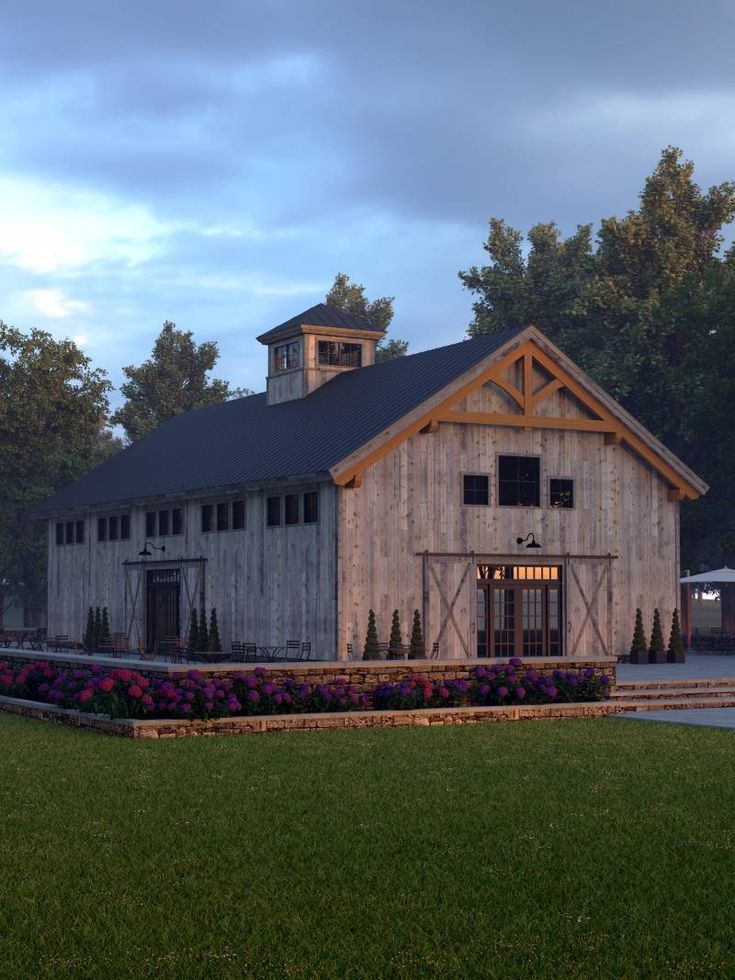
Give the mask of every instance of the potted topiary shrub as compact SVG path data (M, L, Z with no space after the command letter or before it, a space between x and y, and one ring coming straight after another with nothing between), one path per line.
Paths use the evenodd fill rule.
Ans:
M378 641L377 633L376 620L374 609L369 610L367 633L365 641L363 657L364 660L375 660L379 659Z
M656 608L654 612L651 640L649 648L649 663L660 664L666 662L666 651L659 610Z
M212 607L210 619L209 633L208 652L214 652L221 653L221 644L218 626L217 616L215 608Z
M209 636L207 622L206 612L204 608L201 608L199 616L199 624L197 648L197 652L203 652L207 650L209 645Z
M196 608L192 605L191 609L187 641L187 647L190 652L194 652L198 650L199 636L199 628Z
M630 652L630 662L636 664L649 663L649 658L648 645L645 634L643 624L642 612L639 607L636 611L634 631Z
M388 653L389 658L395 659L403 657L403 644L401 631L399 611L397 609L393 611L390 636L389 640Z
M83 639L84 650L88 653L94 652L95 641L94 610L90 605L88 612L87 621Z
M410 659L424 659L426 655L425 649L425 645L422 628L421 616L418 609L414 611L413 624L410 642L410 648L409 655Z
M675 609L672 616L672 621L669 642L667 652L667 661L670 663L685 663L685 652L683 638L680 623L678 609Z

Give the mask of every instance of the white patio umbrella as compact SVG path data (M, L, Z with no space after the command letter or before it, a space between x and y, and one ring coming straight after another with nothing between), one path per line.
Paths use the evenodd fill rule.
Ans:
M682 625L687 638L688 645L691 646L691 590L693 585L707 585L720 586L721 603L720 601L721 627L723 633L729 633L735 631L735 570L725 566L721 568L693 575L682 577L679 582L687 588L682 591L682 609L684 621Z
M679 580L683 584L708 584L735 583L735 570L725 566L723 568L683 577Z

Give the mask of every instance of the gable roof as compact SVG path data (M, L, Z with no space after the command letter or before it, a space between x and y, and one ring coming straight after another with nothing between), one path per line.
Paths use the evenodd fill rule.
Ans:
M355 330L384 334L385 328L369 324L365 321L351 314L325 303L320 303L307 310L287 320L257 337L260 342L266 344L278 339L298 332L302 326L317 326Z
M268 406L263 393L180 414L45 501L35 511L40 516L83 507L122 504L154 497L180 495L270 480L328 473L332 467L370 441L521 333L520 328L469 340L342 373L304 398Z

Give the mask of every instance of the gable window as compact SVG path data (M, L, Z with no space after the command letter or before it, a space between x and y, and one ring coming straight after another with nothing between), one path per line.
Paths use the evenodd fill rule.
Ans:
M128 540L130 537L130 514L120 515L120 540Z
M75 523L75 540L78 544L84 542L84 534L85 522L82 520L77 520Z
M362 356L362 344L322 341L318 341L318 356L319 364L347 367L360 367Z
M149 538L156 536L156 511L146 513L146 537Z
M123 514L121 515L112 515L108 517L99 517L97 520L97 541L100 542L122 540L128 540L130 537L130 514Z
M225 531L229 529L229 502L222 502L217 504L216 508L217 530L220 531Z
M298 341L294 341L276 346L274 351L275 359L275 371L281 371L299 367L299 346Z
M463 476L463 501L465 505L489 505L489 478L485 475L477 475L467 474Z
M162 510L158 512L158 536L167 536L169 533L169 510Z
M63 545L65 541L64 530L64 524L60 522L56 524L56 545L58 546Z
M303 520L304 524L311 524L318 523L319 515L319 498L318 491L308 491L303 494Z
M245 500L232 501L232 530L238 530L245 528Z
M284 497L285 511L285 525L294 525L299 523L299 494L289 494Z
M540 506L540 462L538 457L512 456L498 456L498 504L505 506L513 506L536 507Z
M183 534L183 510L180 508L173 508L171 512L171 533L174 535Z
M213 516L214 508L212 504L203 504L201 508L201 532L206 533L213 531Z
M108 537L111 542L118 539L118 516L110 516L108 520Z
M55 530L55 541L57 546L61 546L69 544L83 544L85 539L85 521L83 519L73 521L57 522Z
M202 504L201 509L201 529L203 533L218 531L241 530L245 528L245 500L219 502L215 504Z
M572 479L551 478L549 482L549 504L551 508L560 509L572 509L574 506L574 484Z
M74 521L67 521L65 527L65 544L74 544Z
M103 542L107 540L107 517L100 517L97 521L97 538L98 542Z
M151 538L157 536L167 536L171 534L183 534L183 511L180 507L163 510L146 512L146 538Z
M278 496L271 496L267 498L267 526L272 527L281 525L281 498Z

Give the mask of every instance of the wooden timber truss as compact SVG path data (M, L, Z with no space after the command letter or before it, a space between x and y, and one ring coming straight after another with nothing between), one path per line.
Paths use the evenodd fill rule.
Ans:
M601 434L609 447L625 443L657 471L669 483L669 500L696 499L707 487L688 480L674 464L678 462L663 446L656 448L656 439L641 437L633 420L627 422L623 411L616 415L613 401L606 396L598 397L573 366L569 369L540 346L530 335L473 378L423 413L417 413L394 431L388 430L383 437L368 445L333 470L335 484L345 487L356 487L360 485L363 472L384 455L413 435L435 433L442 423L512 427L525 429L570 430ZM508 397L514 410L506 412L480 412L463 410L457 406L471 393L487 384L493 384ZM586 418L539 414L537 410L548 398L562 390L570 394L587 414Z

